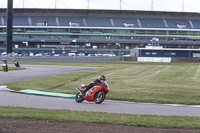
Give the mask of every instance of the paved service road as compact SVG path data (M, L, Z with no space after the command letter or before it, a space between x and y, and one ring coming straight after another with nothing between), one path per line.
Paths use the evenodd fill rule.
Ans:
M23 94L14 92L4 91L0 91L0 106L6 106L29 107L34 108L57 109L65 109L81 111L91 111L100 112L119 113L142 114L168 115L191 116L200 116L200 106L185 105L163 104L138 103L130 102L117 101L107 100L102 103L103 104L98 105L92 102L85 101L82 103L76 103L74 99L70 98L52 97L35 95ZM77 67L55 66L46 66L42 68L39 66L26 65L26 66L27 70L14 71L10 71L7 73L1 72L0 74L4 76L7 80L0 79L0 84L7 82L16 81L35 78L67 73L72 72L85 70L90 69L95 69L91 67ZM23 72L23 74L19 76L19 72Z
M0 85L4 83L12 82L16 81L20 81L25 80L39 78L44 77L57 75L71 73L79 71L87 70L91 69L95 69L95 67L89 67L71 66L64 66L46 65L22 65L20 66L27 69L15 71L10 71L6 72L0 71ZM9 65L9 67L14 67L14 65Z

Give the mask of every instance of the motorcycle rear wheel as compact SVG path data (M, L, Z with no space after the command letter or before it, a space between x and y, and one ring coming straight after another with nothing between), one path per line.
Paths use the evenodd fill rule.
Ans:
M84 101L86 99L81 95L79 94L81 93L77 93L75 97L75 101L78 103L80 103Z
M100 104L104 101L106 96L105 93L99 92L95 97L95 102L96 104Z

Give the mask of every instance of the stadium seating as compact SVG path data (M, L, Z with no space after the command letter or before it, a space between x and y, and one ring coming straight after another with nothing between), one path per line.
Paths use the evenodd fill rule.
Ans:
M56 26L57 25L56 20L57 19L53 16L31 16L30 19L31 17L31 22L32 24L30 25L37 26Z
M166 28L166 27L162 19L158 19L146 18L142 18L140 19L141 25L142 27L147 28Z
M134 27L139 27L139 25L137 21L137 19L133 18L112 18L113 22L114 22L114 26L117 27L124 27L124 24L134 24L133 28Z
M195 29L199 29L200 27L200 20L192 20L192 23Z
M1 25L6 25L6 17L5 16L1 16L0 26Z
M13 25L20 26L28 26L29 25L28 16L14 16L13 21Z
M99 27L133 27L152 28L174 28L187 29L191 29L195 28L196 29L200 28L200 20L191 20L192 23L194 27L192 27L189 21L190 21L190 20L185 19L166 19L167 25L168 27L165 26L163 19L140 18L120 18L112 17L114 18L98 17L73 17L57 16L59 17L51 16L14 16L13 23L14 26L23 26L21 25L28 26L76 26L80 26ZM0 25L6 25L6 17L4 16L2 17L1 18Z
M2 17L0 17L0 26L3 25L2 22Z
M82 17L75 16L77 17L69 16L14 16L13 23L14 26L65 26L79 26L100 27L132 27L153 28L170 28L191 29L199 29L200 27L200 20L191 20L191 24L189 19L165 19L167 24L166 26L163 19L147 18L139 18L115 17L111 17L113 18L107 17L90 17L84 16L86 17L80 16ZM5 25L7 24L6 17L7 16L1 16L0 19L0 25Z
M112 25L109 18L105 18L95 17L87 17L85 18L86 22L87 27L88 26L103 27L112 27Z
M69 25L70 21L72 25L71 26L85 26L84 21L83 23L83 18L81 17L72 17L58 16L59 24L61 26L70 26L70 23Z
M168 23L168 28L174 28L187 29L191 29L192 28L190 24L188 19L166 19L167 25ZM182 26L186 26L187 27L182 27Z

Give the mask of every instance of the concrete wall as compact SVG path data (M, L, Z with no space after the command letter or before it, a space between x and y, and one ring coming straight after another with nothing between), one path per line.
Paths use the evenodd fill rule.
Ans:
M124 61L137 61L137 57L124 57Z
M137 57L122 57L118 56L114 57L107 57L103 56L97 57L93 56L89 57L85 56L87 57L70 57L66 56L68 57L0 57L1 62L3 59L4 58L9 61L13 61L11 60L16 59L18 61L123 61L121 60L128 61L137 61ZM171 62L187 62L196 63L200 63L200 58L171 58Z
M200 58L171 58L171 62L179 62L192 63L200 63Z
M113 57L109 57L103 56L97 57L93 56L89 57L91 56L75 57L58 57L60 56L56 57L0 57L1 62L3 59L4 58L8 61L13 61L11 60L16 59L18 61L120 61L124 58L122 57L117 56Z

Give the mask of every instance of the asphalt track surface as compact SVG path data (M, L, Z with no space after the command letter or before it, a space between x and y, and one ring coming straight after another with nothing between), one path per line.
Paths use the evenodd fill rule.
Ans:
M0 85L4 83L12 82L16 81L20 81L32 79L39 78L43 77L52 76L63 74L72 73L74 72L87 70L92 69L96 69L93 67L89 67L71 66L65 66L47 65L21 65L23 68L27 68L23 70L14 71L10 71L6 72L0 71ZM10 65L8 64L9 67L14 67L14 65Z
M0 90L0 106L4 106L27 107L33 108L52 109L64 109L82 111L106 112L111 113L119 113L140 114L163 115L189 116L200 116L200 105L187 105L167 104L144 103L127 102L123 101L106 100L100 105L91 102L84 101L83 103L76 103L74 98L51 97L48 96L34 95L19 93L2 90ZM69 73L91 69L96 69L92 67L83 67L65 66L33 65L23 65L27 70L11 71L7 72L0 72L1 77L0 80L0 84L9 82L18 81L43 77Z

